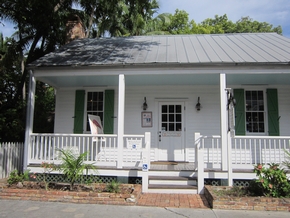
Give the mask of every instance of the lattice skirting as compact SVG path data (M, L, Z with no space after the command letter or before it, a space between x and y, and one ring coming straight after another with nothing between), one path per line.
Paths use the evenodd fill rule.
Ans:
M75 182L80 183L85 183L83 184L90 183L109 183L113 181L113 180L117 181L119 180L117 176L108 176L88 175L83 175ZM47 174L40 173L36 174L32 174L36 176L36 178L31 178L31 180L38 181L54 182L59 183L68 183L68 181L63 174ZM128 179L128 183L131 184L142 184L142 178L140 177L129 177Z
M204 184L207 185L215 186L219 186L228 185L226 184L222 184L226 182L225 180L219 179L205 179L205 180ZM238 186L249 187L251 180L242 180L234 179L233 182L233 186Z

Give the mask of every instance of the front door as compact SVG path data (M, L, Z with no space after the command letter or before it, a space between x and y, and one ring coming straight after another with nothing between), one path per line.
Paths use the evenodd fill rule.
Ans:
M162 161L184 161L184 155L185 157L184 150L184 102L159 102L159 129L158 133L159 149L159 155L158 159Z

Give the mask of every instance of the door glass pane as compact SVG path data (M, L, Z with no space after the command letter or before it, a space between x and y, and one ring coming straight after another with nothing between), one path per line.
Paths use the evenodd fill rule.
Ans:
M167 114L162 114L162 122L167 122L168 121L167 118Z
M176 122L181 122L181 114L176 114Z
M174 123L169 123L169 131L175 131L174 127Z
M169 114L169 120L170 122L174 122L174 114Z
M167 105L162 105L162 113L167 113Z
M169 105L169 113L174 113L174 105Z
M176 131L181 131L182 129L182 124L180 123L176 123Z
M176 113L181 113L181 105L176 105Z
M167 127L167 123L162 123L162 131L167 131L168 130Z

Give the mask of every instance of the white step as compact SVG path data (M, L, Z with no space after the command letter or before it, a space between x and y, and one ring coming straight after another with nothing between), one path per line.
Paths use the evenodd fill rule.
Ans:
M183 185L187 186L188 185L195 186L197 185L197 181L195 180L160 180L150 179L149 182L149 184L162 185L181 185L179 186Z
M191 177L170 176L149 176L149 181L148 192L151 193L178 193L183 194L181 193L196 194L197 192L197 178Z

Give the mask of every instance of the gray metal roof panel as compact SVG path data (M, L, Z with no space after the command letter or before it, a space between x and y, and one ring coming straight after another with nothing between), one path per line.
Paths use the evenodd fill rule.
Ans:
M290 60L290 39L274 33L249 33L247 34L226 34L204 35L180 35L158 36L142 36L114 38L86 39L82 39L76 40L62 47L54 52L50 53L30 64L30 66L68 66L83 65L87 66L94 65L112 65L135 64L150 64L157 63L161 64L174 63L207 64L218 63L288 63Z

